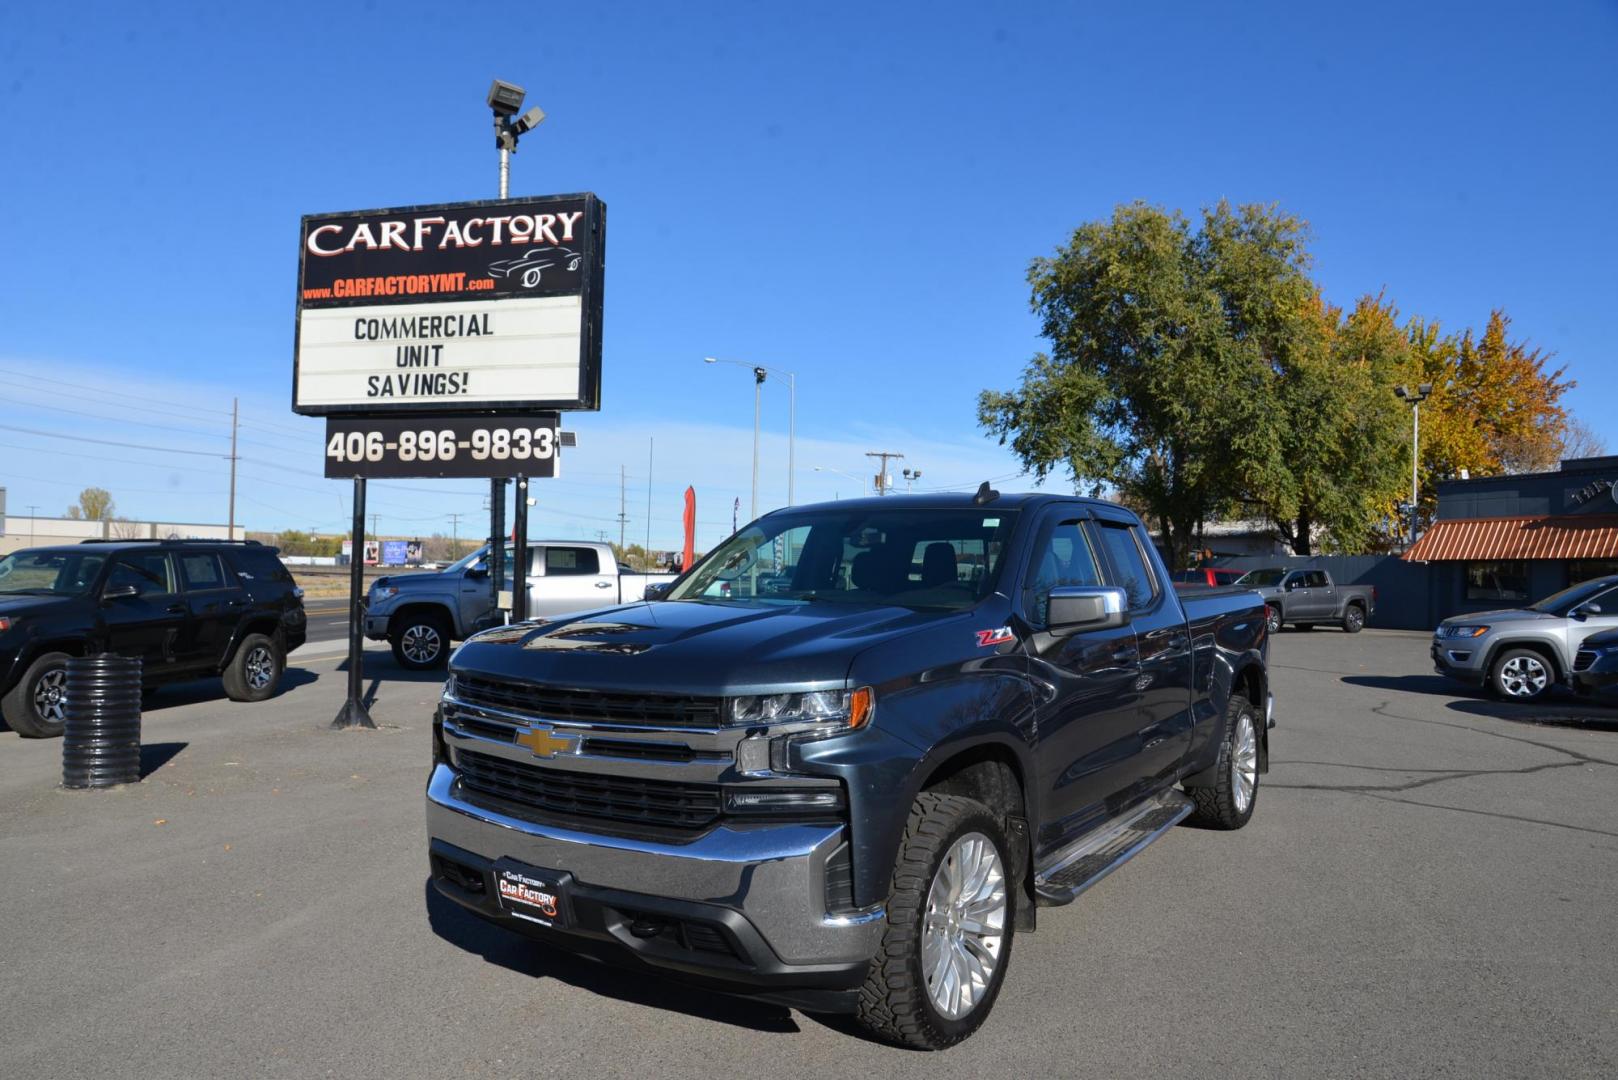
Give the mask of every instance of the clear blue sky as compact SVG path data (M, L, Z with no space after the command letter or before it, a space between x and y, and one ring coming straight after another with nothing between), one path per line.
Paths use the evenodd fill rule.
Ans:
M1135 198L1192 211L1215 200L1276 201L1313 223L1318 277L1334 303L1384 289L1403 309L1460 328L1504 306L1518 335L1554 352L1580 384L1569 404L1618 449L1618 238L1612 186L1618 171L1618 4L1552 4L1172 5L735 4L15 4L0 15L0 116L5 226L0 276L0 424L217 454L232 394L246 415L241 516L251 527L342 526L346 485L320 479L320 426L289 413L297 225L301 213L492 197L497 167L483 95L494 75L523 84L550 116L514 159L513 195L593 190L609 204L604 411L571 420L583 443L542 497L536 533L617 533L619 465L627 467L629 537L645 539L648 437L659 441L652 491L653 546L674 546L683 486L697 484L705 545L728 529L733 498L748 504L752 388L745 372L701 364L712 353L799 373L798 500L854 494L856 483L812 466L868 473L864 449L904 450L931 487L1014 473L1015 463L975 428L974 397L983 386L1008 387L1038 345L1024 269L1081 223ZM218 459L72 442L0 428L0 474L14 513L61 510L86 483L109 487L129 516L223 520L226 476ZM374 488L385 534L447 532L449 511L479 512L477 482L415 482ZM786 468L784 387L768 389L762 503L784 501Z

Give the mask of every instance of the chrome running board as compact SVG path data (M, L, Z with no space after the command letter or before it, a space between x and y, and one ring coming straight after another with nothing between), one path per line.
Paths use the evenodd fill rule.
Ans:
M1051 857L1045 866L1036 868L1034 891L1039 906L1060 906L1070 903L1086 890L1107 876L1192 812L1195 804L1182 791L1171 789L1148 800L1071 843Z

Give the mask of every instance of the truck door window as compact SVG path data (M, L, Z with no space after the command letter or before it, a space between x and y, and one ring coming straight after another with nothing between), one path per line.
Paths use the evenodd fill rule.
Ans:
M134 585L138 596L168 594L176 592L171 566L167 555L159 553L120 556L113 564L105 588L111 589L128 585Z
M219 557L211 553L188 553L180 557L182 578L188 591L200 591L218 589L225 587L225 580Z
M1157 595L1157 584L1148 567L1135 530L1131 526L1098 521L1099 541L1105 553L1111 569L1109 584L1123 587L1128 594L1130 610L1139 610L1150 606Z
M595 576L600 574L599 558L595 549L578 547L546 547L545 552L544 575L548 577L582 575Z
M1041 627L1046 625L1050 591L1057 586L1101 585L1101 579L1093 550L1080 520L1069 520L1053 524L1036 544L1026 579L1023 604L1024 612L1033 624Z

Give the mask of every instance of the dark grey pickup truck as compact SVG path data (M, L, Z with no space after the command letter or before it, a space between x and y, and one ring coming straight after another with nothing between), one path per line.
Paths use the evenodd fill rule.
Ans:
M1291 569L1283 568L1262 568L1250 571L1235 581L1236 587L1254 589L1266 602L1266 614L1271 632L1278 632L1284 623L1290 623L1305 629L1324 623L1337 625L1350 634L1362 630L1375 609L1375 587L1338 585L1327 570L1316 568Z
M1252 591L1230 588L1178 596L1136 516L1108 502L1040 495L1001 496L985 487L975 495L892 497L783 509L748 525L651 600L501 627L475 635L456 651L434 725L433 763L426 796L432 884L444 895L488 920L563 948L812 1011L851 1011L875 1037L930 1050L959 1042L985 1021L1004 979L1015 934L1034 930L1037 908L1065 905L1187 816L1213 828L1240 829L1252 815L1272 724L1264 605Z

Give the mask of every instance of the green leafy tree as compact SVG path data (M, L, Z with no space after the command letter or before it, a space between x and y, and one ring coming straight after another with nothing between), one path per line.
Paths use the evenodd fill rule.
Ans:
M1039 478L1065 468L1079 489L1115 488L1159 526L1177 563L1186 562L1198 524L1235 504L1248 490L1282 484L1284 467L1272 382L1274 349L1306 347L1292 338L1312 297L1303 222L1270 207L1221 205L1204 212L1199 231L1181 214L1138 203L1119 207L1108 221L1082 224L1054 257L1035 259L1029 271L1033 305L1051 350L1035 355L1016 390L982 392L978 419Z

